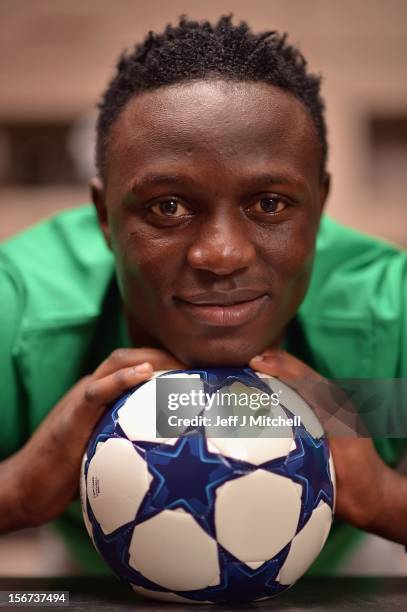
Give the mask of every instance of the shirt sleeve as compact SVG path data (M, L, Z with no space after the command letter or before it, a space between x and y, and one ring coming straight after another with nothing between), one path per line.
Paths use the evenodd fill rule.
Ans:
M26 410L24 410L25 400L23 387L20 382L14 358L14 349L19 335L24 307L24 294L18 272L8 260L0 252L0 416L0 460L4 459L19 448L26 436L27 422Z
M401 329L400 340L399 371L397 373L397 377L403 378L407 378L407 252L405 252L400 266L401 270L400 276L401 280L400 327Z
M387 357L389 362L393 362L389 355L394 355L394 366L391 373L386 375L399 379L407 379L407 253L403 251L398 253L391 263L388 281L382 288L382 292L391 298L385 301L393 306L386 311L388 322L394 321L394 333L387 333L388 338L382 337L382 344L377 347L377 355ZM396 437L384 437L375 440L376 447L382 457L390 467L396 468L407 461L407 437L405 433L407 429L407 397L404 398L406 386L403 382L400 401L392 404L391 430L401 427L400 435ZM391 329L389 324L387 329Z

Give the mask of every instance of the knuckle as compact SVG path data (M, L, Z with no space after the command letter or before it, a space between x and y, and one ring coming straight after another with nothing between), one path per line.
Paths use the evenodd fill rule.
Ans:
M127 352L127 350L122 348L118 348L113 351L110 357L110 358L114 363L121 364L126 360Z
M129 377L128 376L129 373L128 370L122 369L114 373L114 376L115 382L121 386L125 385L127 382Z
M84 398L86 403L94 404L98 399L99 395L98 391L98 387L96 383L94 382L93 382L88 385L87 386L84 391Z

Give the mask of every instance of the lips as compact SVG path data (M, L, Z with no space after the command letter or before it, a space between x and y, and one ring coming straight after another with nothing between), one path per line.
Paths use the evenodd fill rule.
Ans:
M227 292L207 292L193 295L188 298L175 297L174 300L179 308L189 317L208 325L228 327L233 326L242 325L249 322L258 316L260 312L269 302L270 298L267 293L254 290L242 290L244 289Z

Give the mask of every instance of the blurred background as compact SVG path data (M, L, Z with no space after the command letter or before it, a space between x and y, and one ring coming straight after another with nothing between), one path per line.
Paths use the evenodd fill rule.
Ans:
M95 106L114 70L119 53L142 39L150 29L159 30L185 12L191 18L216 20L222 13L234 12L235 20L246 19L255 30L274 29L287 32L292 43L300 47L313 71L324 75L322 94L326 101L330 148L329 168L334 178L327 212L340 222L407 247L407 214L406 209L407 175L407 2L403 0L278 0L224 1L151 0L147 3L134 0L0 0L0 240L57 211L89 202L87 181L93 174L93 150ZM56 536L48 527L0 537L0 576L66 574L76 571ZM407 574L407 555L402 547L369 535L341 571L353 574Z

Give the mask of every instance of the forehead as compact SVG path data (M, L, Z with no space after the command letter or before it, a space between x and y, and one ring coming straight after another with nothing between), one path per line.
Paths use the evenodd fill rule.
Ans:
M319 173L321 149L315 127L307 110L299 100L280 89L262 82L239 82L214 79L196 81L167 86L134 96L127 104L112 126L106 154L106 171L108 176L119 173L123 178L142 166L159 161L172 162L198 159L216 162L220 167L225 163L230 170L235 165L250 164L274 161L274 165L289 166L294 173Z

